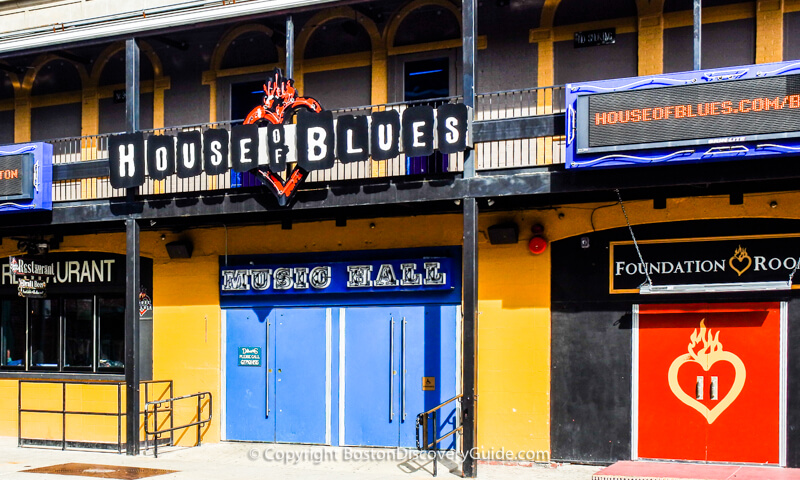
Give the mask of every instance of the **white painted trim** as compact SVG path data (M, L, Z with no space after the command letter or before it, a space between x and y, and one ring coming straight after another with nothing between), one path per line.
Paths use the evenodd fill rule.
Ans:
M223 307L221 310L220 324L221 328L220 337L221 346L220 357L220 417L221 427L220 425L221 440L228 440L226 417L226 404L227 400L226 395L227 381L226 383L227 361L227 311Z
M325 399L326 408L325 441L325 445L331 445L331 424L332 416L331 407L332 401L331 396L332 356L332 313L330 307L326 309L326 358Z
M787 396L788 382L787 378L788 368L788 303L784 301L780 303L780 378L779 429L779 464L784 468L787 464Z
M345 446L345 312L346 308L340 308L339 325L339 396L339 432L339 446Z
M631 332L632 336L631 341L632 345L631 386L631 460L638 460L638 405L639 361L639 305L632 305L632 328Z
M246 2L228 4L219 7L199 8L193 11L179 8L175 5L164 7L157 7L101 17L90 18L64 23L64 29L54 32L50 26L6 32L8 37L13 33L19 37L0 41L0 53L7 53L24 50L110 37L134 36L143 32L179 26L246 16L305 7L321 7L326 3L331 3L336 0L254 0Z

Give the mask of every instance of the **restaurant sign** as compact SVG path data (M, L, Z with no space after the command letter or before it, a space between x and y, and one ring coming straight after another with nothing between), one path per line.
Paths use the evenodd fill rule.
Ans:
M788 235L745 236L712 238L650 240L638 241L643 261L642 263L632 241L610 243L609 290L611 294L630 293L639 293L639 287L646 282L648 274L654 285L685 285L742 283L788 281L800 261L800 234ZM792 288L800 288L800 276L795 276Z
M46 280L55 275L55 265L43 258L9 256L9 268L11 272L17 279L18 295L22 297L35 298L46 298L47 284Z

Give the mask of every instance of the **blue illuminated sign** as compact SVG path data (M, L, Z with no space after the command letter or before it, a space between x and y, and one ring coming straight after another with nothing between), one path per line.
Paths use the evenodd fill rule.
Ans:
M584 168L729 160L797 154L800 150L800 61L775 63L571 84L566 85L566 168Z
M52 144L40 143L19 144L0 146L0 213L7 213L25 211L52 210Z
M340 252L307 256L279 256L275 255L253 256L232 256L220 258L220 299L255 298L289 298L325 296L351 297L408 296L431 294L445 295L460 294L456 289L460 282L460 260L448 254L458 251L449 248L423 252L429 255L412 256L410 250L371 252Z

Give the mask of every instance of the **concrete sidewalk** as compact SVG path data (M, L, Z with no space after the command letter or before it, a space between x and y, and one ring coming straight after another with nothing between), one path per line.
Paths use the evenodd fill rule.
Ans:
M215 479L296 479L300 480L325 479L431 479L432 463L430 459L419 456L420 452L389 449L324 447L317 446L234 443L209 444L192 448L161 448L157 459L152 457L152 449L146 456L130 457L113 453L86 451L66 451L27 447L18 449L15 438L0 437L0 480L17 479L21 480L87 478L82 477L22 472L29 469L68 463L81 463L174 470L176 472L149 478L160 479L189 479L194 480ZM587 480L602 467L565 465L553 468L548 465L536 465L528 467L480 464L479 479L510 479ZM439 463L439 478L447 479L460 478L458 463L452 458L443 458Z

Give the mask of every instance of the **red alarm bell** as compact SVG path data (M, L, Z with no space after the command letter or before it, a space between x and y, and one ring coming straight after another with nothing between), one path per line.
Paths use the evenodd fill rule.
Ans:
M537 255L544 253L547 248L547 240L543 237L544 227L539 224L535 224L531 229L534 236L529 242L528 247L530 252Z

